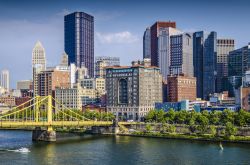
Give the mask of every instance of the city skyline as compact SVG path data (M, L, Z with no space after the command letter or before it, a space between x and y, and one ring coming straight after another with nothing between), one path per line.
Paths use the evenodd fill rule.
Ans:
M11 80L11 88L14 88L17 81L24 79L31 79L31 55L32 49L36 41L39 40L43 42L49 67L59 64L61 55L64 51L63 19L65 15L77 11L82 11L90 14L95 17L95 56L117 56L121 58L121 65L128 65L132 60L142 59L143 53L143 44L142 40L145 29L156 21L175 21L177 24L177 28L185 32L192 32L201 30L210 31L216 31L219 38L230 38L235 39L236 44L235 49L248 45L249 39L245 36L250 36L250 32L247 30L250 26L246 21L249 14L248 8L249 1L217 1L191 3L178 1L174 2L162 2L156 3L147 1L139 2L126 1L122 2L108 1L104 2L98 1L89 2L83 1L76 1L75 3L56 1L51 2L47 1L40 2L24 1L20 2L14 0L6 2L0 2L0 9L1 13L0 20L1 21L0 32L1 37L0 52L1 57L0 64L0 69L6 69L10 70ZM13 65L12 58L19 62ZM239 10L242 12L230 12ZM177 11L176 4L179 7ZM241 29L236 31L235 29Z

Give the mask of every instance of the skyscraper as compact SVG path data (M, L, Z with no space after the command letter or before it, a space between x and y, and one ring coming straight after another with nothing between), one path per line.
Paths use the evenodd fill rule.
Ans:
M151 38L150 31L150 27L149 27L145 30L143 38L143 58L147 58L151 59Z
M68 55L69 59L69 64L71 63L75 63L77 67L85 67L88 69L89 75L90 77L94 77L94 17L86 13L82 12L74 12L64 17L64 41L65 51Z
M151 62L152 66L159 66L158 61L158 39L159 33L160 28L165 28L169 27L176 28L176 23L174 22L158 22L160 21L157 22L150 27L150 31L151 43L150 41L151 47Z
M217 33L215 32L210 32L209 34L202 31L198 31L200 32L195 32L193 35L193 54L194 74L195 78L196 76L197 82L197 97L205 99L208 99L209 94L211 94L215 92L216 71L217 55Z
M9 89L9 82L10 84L9 71L7 70L3 70L1 71L1 75L0 79L1 77L0 81L1 79L0 86L1 86L6 90L7 90L8 93Z
M174 28L168 27L162 27L164 28L159 28L158 43L157 64L160 69L160 71L162 75L164 80L166 81L167 79L167 77L170 73L170 36L179 34L182 33L178 30Z
M217 39L217 68L216 85L216 92L219 93L224 91L228 91L228 58L229 52L234 50L234 40L232 39Z
M46 68L46 59L45 50L40 41L37 41L33 49L32 54L32 68L33 84L33 95L36 96L37 96L38 92L38 88L37 77L40 72L45 70Z
M229 87L229 94L230 96L234 96L236 91L234 90L237 89L242 85L242 78L245 74L246 71L250 69L250 42L248 45L238 49L229 52L228 61L228 69Z
M192 34L186 33L184 33L182 34L170 36L170 74L174 75L178 75L183 74L186 76L194 77L193 76L193 39Z

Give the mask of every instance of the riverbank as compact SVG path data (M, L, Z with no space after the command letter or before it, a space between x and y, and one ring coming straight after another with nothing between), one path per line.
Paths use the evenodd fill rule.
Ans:
M219 137L213 136L209 134L199 135L192 134L192 135L183 134L171 133L150 132L149 132L135 132L131 133L120 133L116 135L123 136L142 137L155 138L174 139L186 140L203 141L219 142L236 143L245 143L250 144L250 136L244 137L246 136L239 136L223 137Z

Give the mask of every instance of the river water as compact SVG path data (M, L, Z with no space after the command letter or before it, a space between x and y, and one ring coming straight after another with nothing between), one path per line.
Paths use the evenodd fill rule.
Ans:
M80 164L87 165L169 165L216 165L229 164L234 165L239 164L250 165L250 144L241 144L223 143L224 150L221 151L218 143L181 140L176 140L153 138L130 137L120 136L113 137L109 136L91 136L89 135L79 140L62 141L53 143L39 142L31 142L31 132L27 131L10 131L0 130L0 165L59 165L76 165Z

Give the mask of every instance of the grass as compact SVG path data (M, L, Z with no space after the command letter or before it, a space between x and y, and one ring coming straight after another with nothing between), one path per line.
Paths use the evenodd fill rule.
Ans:
M134 132L129 135L135 136L152 137L173 138L171 139L181 139L198 140L215 141L221 141L238 142L246 142L250 143L250 136L232 136L228 137L224 136L214 136L210 134L188 134L170 133L152 132Z

